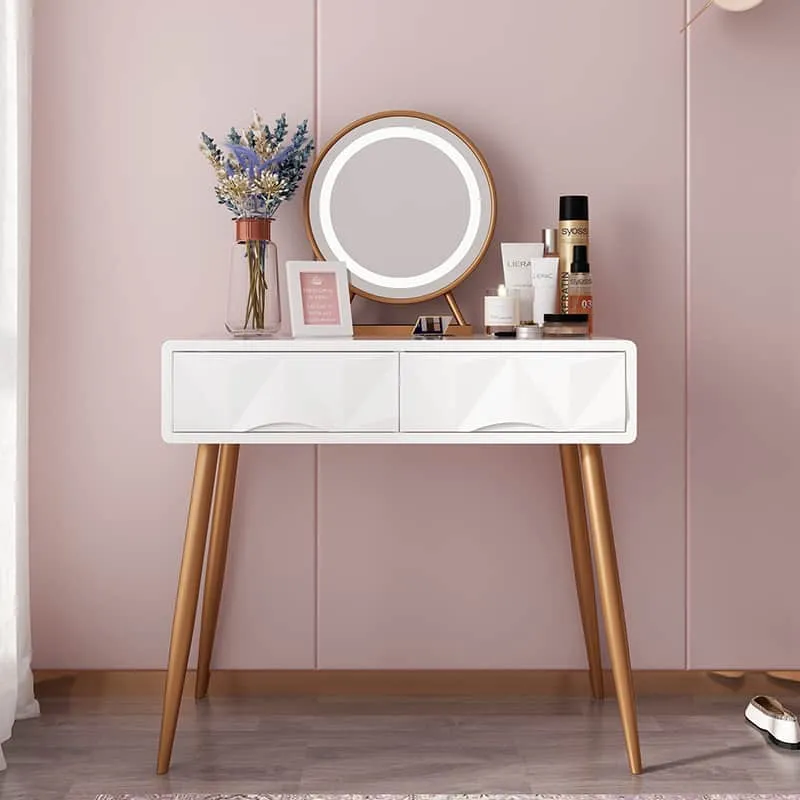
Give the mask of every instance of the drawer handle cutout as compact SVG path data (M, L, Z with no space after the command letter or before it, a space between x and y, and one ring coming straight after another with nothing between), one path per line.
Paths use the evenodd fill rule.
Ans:
M274 422L252 427L246 430L247 433L262 432L279 432L283 431L290 432L295 432L299 429L303 429L312 432L327 432L327 428L306 423L285 421L281 422Z
M509 431L513 432L517 431L521 428L528 428L534 430L548 431L551 428L526 422L504 422L500 423L492 423L472 429L472 432L498 432Z

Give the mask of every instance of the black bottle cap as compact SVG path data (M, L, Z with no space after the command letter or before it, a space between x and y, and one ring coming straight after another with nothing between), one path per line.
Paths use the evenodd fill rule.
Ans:
M589 220L588 207L588 196L582 195L580 196L561 196L559 207L559 220Z
M588 260L588 249L586 245L575 245L573 248L572 261L570 271L574 273L590 273L590 266Z

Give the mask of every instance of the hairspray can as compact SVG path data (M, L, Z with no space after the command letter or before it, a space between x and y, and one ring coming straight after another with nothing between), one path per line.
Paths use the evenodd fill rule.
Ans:
M575 245L583 245L587 247L587 262L588 260L589 229L588 196L582 195L574 196L560 196L559 211L558 240L559 268L559 283L560 309L561 313L569 313L569 287L571 266L573 259L573 249Z

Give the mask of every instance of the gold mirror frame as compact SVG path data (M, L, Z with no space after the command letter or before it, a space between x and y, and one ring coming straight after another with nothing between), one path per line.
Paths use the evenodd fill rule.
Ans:
M484 241L472 262L461 274L458 278L439 290L424 295L406 298L387 298L367 292L350 285L351 299L356 295L381 303L396 305L418 303L444 296L458 325L463 327L467 324L453 294L453 290L465 280L474 271L484 258L492 239L496 225L497 205L495 184L486 160L470 138L453 125L435 116L421 112L408 110L391 110L376 113L357 119L340 130L330 139L319 153L310 170L306 182L304 193L304 219L307 237L318 260L326 260L313 233L310 214L310 201L313 182L319 168L329 151L344 137L359 127L377 120L398 117L409 117L423 120L442 127L462 141L470 150L480 165L487 181L491 208L488 228Z

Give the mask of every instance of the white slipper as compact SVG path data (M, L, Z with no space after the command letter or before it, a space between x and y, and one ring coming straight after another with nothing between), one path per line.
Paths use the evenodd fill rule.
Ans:
M754 726L765 734L773 744L783 748L800 750L800 724L796 715L784 707L779 701L772 697L763 695L752 698L745 711L745 718Z

